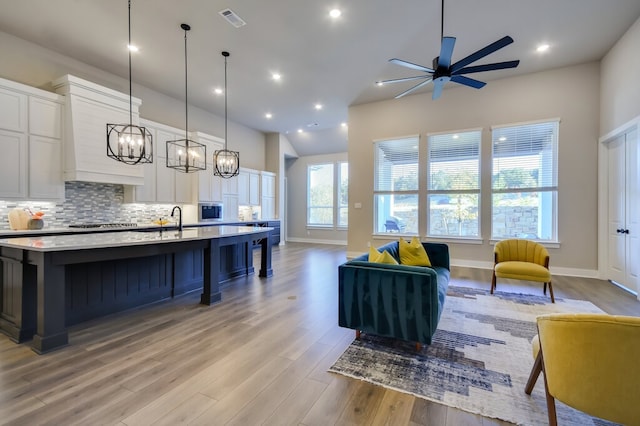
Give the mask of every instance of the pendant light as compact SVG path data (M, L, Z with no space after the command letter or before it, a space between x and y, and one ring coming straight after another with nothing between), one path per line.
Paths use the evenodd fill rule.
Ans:
M228 119L227 114L227 59L230 55L229 52L223 51L222 56L224 57L225 69L225 86L224 90L225 100L225 146L223 150L216 150L214 153L214 175L224 178L230 178L238 175L239 171L239 152L227 150L228 131L228 127L227 123Z
M206 147L202 144L189 139L188 134L188 84L187 61L187 32L192 28L187 24L182 23L180 27L184 30L185 56L185 138L166 142L166 166L185 173L196 172L202 170L206 170Z
M128 21L129 43L128 48L129 70L129 124L107 124L107 156L117 161L132 165L138 164L153 163L153 148L152 137L149 131L144 127L133 124L132 102L131 51L131 0L128 0Z

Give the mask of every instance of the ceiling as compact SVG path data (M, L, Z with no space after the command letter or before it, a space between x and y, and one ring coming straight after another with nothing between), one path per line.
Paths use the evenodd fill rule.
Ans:
M411 82L379 87L373 83L378 80L412 76L417 73L387 62L393 57L428 66L440 50L440 0L407 0L391 2L387 0L132 0L132 40L141 50L133 55L133 82L178 99L184 99L184 33L179 24L186 23L193 27L188 36L190 103L220 116L224 116L224 97L215 95L212 89L224 86L224 61L220 51L227 50L231 53L228 63L228 119L261 131L285 133L299 155L307 155L346 151L347 131L340 124L347 121L348 106L391 98L411 86ZM510 35L516 42L474 64L520 59L519 68L475 74L474 78L485 81L591 61L599 60L640 16L640 0L482 0L446 0L443 35L457 37L453 62L506 35ZM127 0L0 0L0 30L9 33L127 79ZM230 7L247 24L236 29L217 13ZM536 45L547 42L551 48L544 54L536 53ZM339 8L343 14L337 19L329 18L329 10ZM282 74L279 82L270 78L274 72ZM473 97L475 89L461 87ZM451 83L445 87L442 97L450 87L459 86ZM320 111L314 108L316 102L324 105ZM431 90L432 85L428 85L418 93ZM268 111L274 116L270 120L264 116Z

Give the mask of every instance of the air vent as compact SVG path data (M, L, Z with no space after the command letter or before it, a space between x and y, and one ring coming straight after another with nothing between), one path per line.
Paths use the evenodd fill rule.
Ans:
M235 27L238 28L243 26L247 23L241 19L236 13L229 9L225 9L221 11L220 10L219 14Z

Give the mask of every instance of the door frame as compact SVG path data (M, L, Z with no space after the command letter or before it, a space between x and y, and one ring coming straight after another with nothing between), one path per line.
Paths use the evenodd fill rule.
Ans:
M608 259L608 200L609 196L608 189L608 151L607 144L616 138L625 134L635 129L638 131L636 143L640 143L640 115L599 138L598 143L598 247L598 278L605 280L609 278L607 277ZM640 300L640 291L637 296Z

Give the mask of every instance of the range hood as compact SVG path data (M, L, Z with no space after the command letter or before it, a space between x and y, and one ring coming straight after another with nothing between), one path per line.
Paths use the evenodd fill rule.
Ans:
M106 127L107 123L129 123L129 95L109 89L71 75L67 75L51 82L57 93L65 96L65 132L63 148L64 155L64 180L133 185L144 185L144 167L140 165L129 165L115 161L107 156ZM132 98L133 124L139 124L139 115L140 99Z

